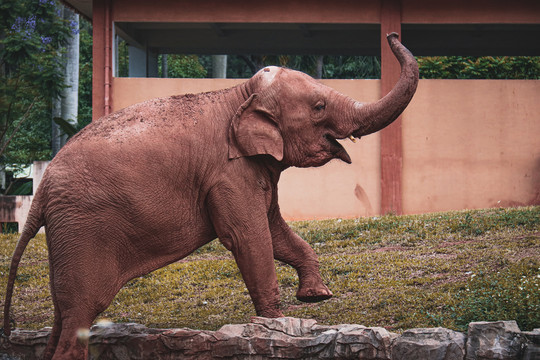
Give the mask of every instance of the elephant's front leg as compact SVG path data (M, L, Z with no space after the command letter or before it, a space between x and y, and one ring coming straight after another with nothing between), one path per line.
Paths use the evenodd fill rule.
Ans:
M277 206L271 213L269 219L269 224L272 236L273 244L274 258L290 265L296 269L299 277L299 287L296 296L298 300L305 302L319 302L331 298L333 294L324 283L320 274L318 258L316 254L306 241L292 231L282 217Z
M220 240L228 250L232 252L254 304L257 315L272 318L284 316L279 308L280 302L278 286L273 253L272 239L269 228L264 198L257 193L248 195L227 187L222 189L215 188L209 196L209 208L213 224Z

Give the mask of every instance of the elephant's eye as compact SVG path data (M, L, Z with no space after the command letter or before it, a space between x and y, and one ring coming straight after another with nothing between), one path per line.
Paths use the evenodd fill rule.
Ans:
M315 110L317 111L321 111L325 109L326 108L326 104L322 103L317 103L319 104L315 105Z

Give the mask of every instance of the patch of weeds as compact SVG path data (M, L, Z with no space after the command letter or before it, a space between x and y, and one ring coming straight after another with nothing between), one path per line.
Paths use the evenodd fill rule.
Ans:
M23 283L29 281L31 278L32 280L32 275L27 273L18 273L16 277L16 281L19 282Z
M483 217L478 218L473 216L471 213L466 213L462 222L458 223L457 230L458 232L462 232L463 234L468 235L478 236L483 234L486 230L486 222L481 220L486 219Z
M461 330L466 330L468 322L477 321L516 320L522 330L531 330L540 326L540 259L526 258L497 271L483 268L472 273L465 288L456 293L456 306L452 309L456 322L457 327Z
M146 276L133 280L118 293L110 307L101 315L113 321L134 321L153 327L169 328L174 327L185 327L214 330L227 323L233 322L249 322L249 317L252 313L252 305L237 268L233 260L200 259L195 261L178 262L158 270Z
M228 254L228 252L225 248L219 241L220 240L216 239L212 241L201 247L193 252L192 256L202 255L206 254L219 255L224 255Z

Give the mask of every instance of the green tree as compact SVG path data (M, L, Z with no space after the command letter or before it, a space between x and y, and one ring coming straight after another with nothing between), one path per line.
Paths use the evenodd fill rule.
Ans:
M420 74L420 78L431 79L540 79L540 57L534 57L518 56L512 57L508 56L502 57L466 57L456 56L440 57L421 57L417 58L419 64Z
M173 78L205 78L208 72L201 64L198 56L194 55L181 55L173 54L171 55L167 55L168 77Z
M59 67L59 53L71 32L71 26L59 16L59 4L53 0L20 0L16 1L0 1L0 165L4 168L6 164L27 164L35 160L47 159L50 155L50 106L52 98L59 95L63 85Z
M380 60L378 57L370 56L327 56L324 60L324 70L323 77L331 79L373 79L380 78L381 72Z

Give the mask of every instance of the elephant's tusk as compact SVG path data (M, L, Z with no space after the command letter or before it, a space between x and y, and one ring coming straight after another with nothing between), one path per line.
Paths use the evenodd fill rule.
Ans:
M354 143L356 143L356 139L353 135L349 135L348 138L350 140Z

